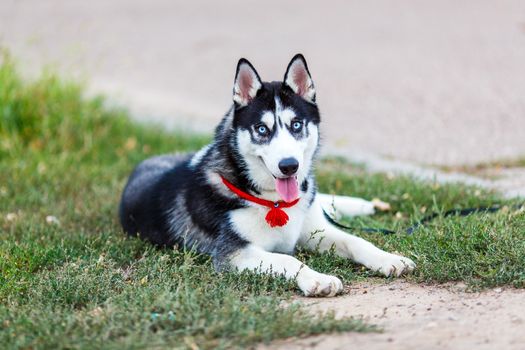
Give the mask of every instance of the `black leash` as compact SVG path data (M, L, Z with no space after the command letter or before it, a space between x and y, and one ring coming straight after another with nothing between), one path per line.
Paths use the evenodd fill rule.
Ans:
M489 206L477 207L462 209L455 209L449 210L443 213L433 213L426 216L416 222L404 230L405 233L409 235L413 234L415 230L442 215L443 218L451 216L466 216L479 213L493 213L498 211L507 206L496 205L494 206ZM358 230L371 233L381 233L386 235L398 233L394 231L382 228L354 227L344 225L336 221L323 209L323 214L330 223L340 228L348 230ZM510 206L510 208L517 210L525 207L525 203Z

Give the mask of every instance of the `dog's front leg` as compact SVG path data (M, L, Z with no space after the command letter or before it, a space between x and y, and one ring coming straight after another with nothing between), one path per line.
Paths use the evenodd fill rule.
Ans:
M371 243L363 239L340 230L329 223L324 216L322 209L322 203L317 197L310 208L304 224L300 239L299 244L309 249L318 249L321 251L328 251L333 245L335 248L335 252L340 256L348 258L373 270L388 276L394 275L398 276L403 273L412 271L415 267L415 263L411 259L386 252L376 247Z
M230 256L229 260L229 264L239 270L249 270L260 273L268 273L282 275L289 279L296 279L298 285L302 292L307 296L333 296L341 292L343 288L342 282L336 277L320 273L313 270L292 256L284 254L268 252L254 245L250 245L240 249Z

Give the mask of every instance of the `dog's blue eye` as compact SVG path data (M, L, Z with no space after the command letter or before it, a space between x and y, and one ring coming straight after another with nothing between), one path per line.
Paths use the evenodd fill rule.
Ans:
M268 128L266 126L262 125L261 125L257 127L257 131L260 135L265 136L268 132Z
M292 127L293 131L297 132L300 131L303 125L302 122L296 121L292 123Z

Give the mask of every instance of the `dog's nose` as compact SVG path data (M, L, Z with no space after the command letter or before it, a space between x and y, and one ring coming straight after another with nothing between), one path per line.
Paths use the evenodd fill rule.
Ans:
M296 158L290 157L289 158L285 158L280 161L278 165L279 168L284 175L286 175L290 176L294 174L295 174L298 169L299 165L299 163Z

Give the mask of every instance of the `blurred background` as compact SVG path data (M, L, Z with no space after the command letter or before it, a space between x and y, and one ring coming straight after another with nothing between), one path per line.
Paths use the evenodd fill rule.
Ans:
M45 65L52 65L60 72L87 80L91 91L108 94L113 102L127 106L136 118L146 122L161 122L168 126L210 132L230 105L235 66L240 57L248 57L264 80L282 80L287 62L298 52L305 54L316 86L323 119L322 132L325 146L348 156L378 156L392 158L413 164L437 165L450 167L525 158L525 1L521 0L331 1L253 1L93 0L87 1L53 0L40 1L2 0L0 4L0 44L10 50L26 75L36 75Z

